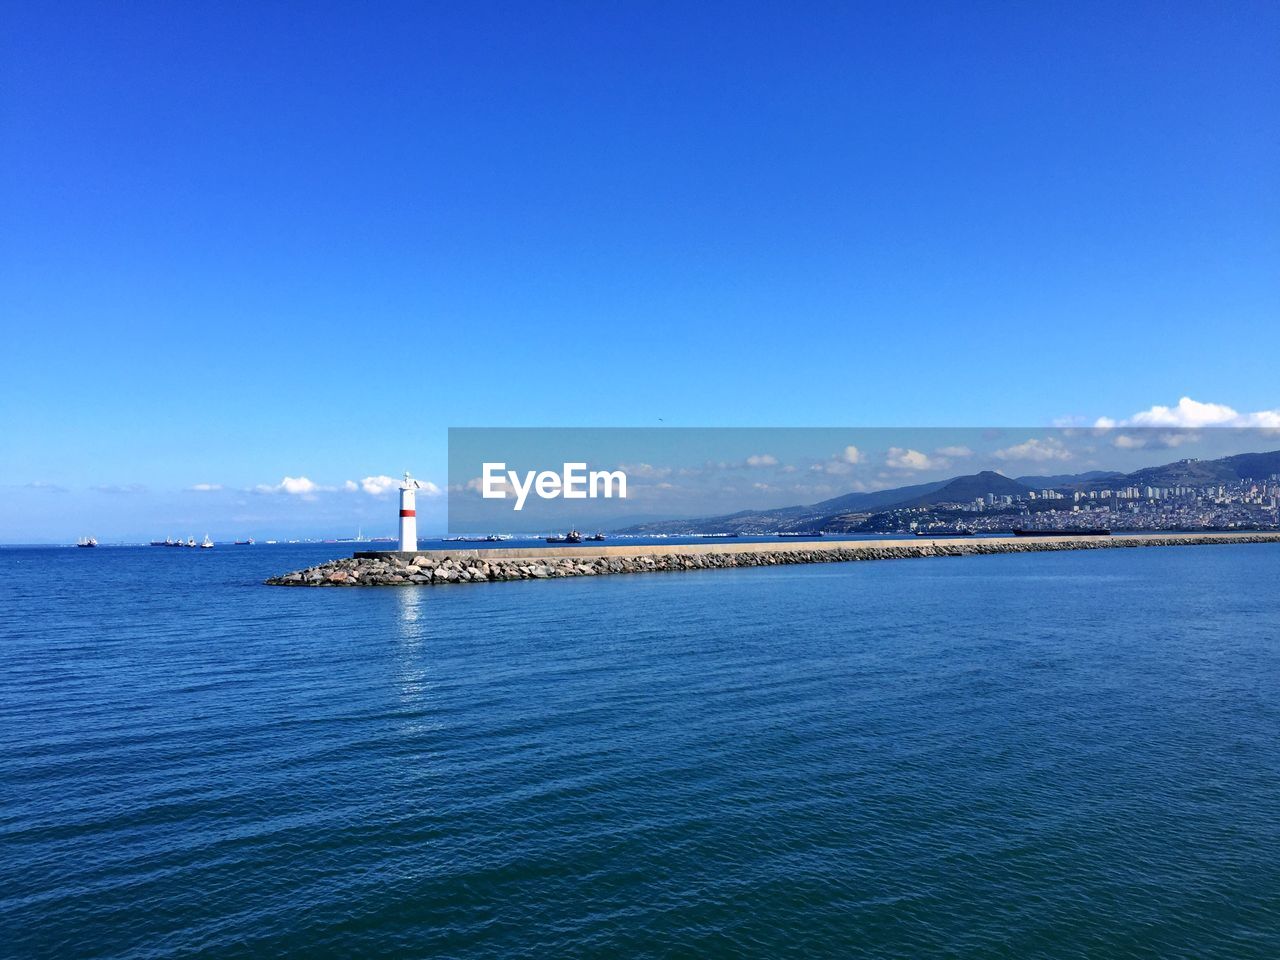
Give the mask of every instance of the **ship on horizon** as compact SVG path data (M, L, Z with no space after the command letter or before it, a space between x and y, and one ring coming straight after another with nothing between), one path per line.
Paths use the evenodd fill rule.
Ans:
M550 543L581 543L583 538L581 533L576 529L572 529L562 536L549 536L545 538L545 542Z
M1068 536L1110 536L1112 531L1106 528L1081 528L1047 529L1015 528L1011 531L1014 536L1023 537Z

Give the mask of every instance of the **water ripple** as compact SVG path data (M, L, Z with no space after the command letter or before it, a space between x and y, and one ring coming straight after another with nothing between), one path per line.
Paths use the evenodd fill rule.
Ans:
M152 959L179 956L429 957L689 956L1258 958L1280 956L1280 596L1253 586L1277 581L1280 552L1243 546L729 571L422 591L276 591L256 585L263 575L323 557L248 551L176 558L167 551L0 551L0 956Z

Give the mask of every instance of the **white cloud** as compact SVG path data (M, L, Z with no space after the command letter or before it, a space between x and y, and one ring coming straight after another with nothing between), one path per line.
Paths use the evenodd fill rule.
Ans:
M1072 459L1073 454L1061 441L1051 437L1042 440L1034 438L995 452L994 456L1000 460L1031 462L1063 461Z
M314 494L328 488L321 487L306 477L293 477L285 476L279 484L272 485L266 484L259 484L254 488L256 492L267 494L284 493L309 499L314 498Z
M515 496L517 491L506 474L499 476L495 476L490 482L491 489L496 492L500 492L505 496ZM478 476L470 479L461 487L454 485L451 489L457 492L467 491L482 494L484 489L484 481L482 477ZM434 488L434 484L429 485Z
M1094 426L1106 429L1122 426L1188 428L1215 427L1257 427L1273 429L1280 428L1280 409L1265 410L1249 413L1241 413L1224 404L1198 402L1184 395L1174 407L1157 405L1121 420L1105 417L1098 418Z
M618 468L626 472L628 476L658 478L669 476L673 471L668 467L655 467L654 465L642 462L634 464L619 464ZM685 469L680 472L686 475L699 472Z
M896 469L913 470L922 470L934 468L939 465L927 455L917 450L893 447L888 450L886 462L888 466Z
M224 488L221 484L211 483L198 483L189 488L192 492L213 492L220 491Z
M113 484L101 485L97 485L91 488L97 492L111 494L135 494L148 492L145 485L137 483L132 484L118 485Z
M818 472L834 476L844 476L853 472L853 467L864 462L865 456L857 446L849 445L826 460L810 464L809 468L810 472ZM794 468L784 468L784 472L795 472Z
M942 469L948 467L953 459L962 459L974 455L969 447L956 445L937 448L931 455L915 449L893 447L889 449L886 459L886 465L893 469L914 471Z
M1158 432L1153 431L1135 434L1117 434L1112 441L1112 445L1117 448L1126 450L1147 448L1158 449L1172 449L1187 443L1198 441L1201 437L1198 433L1189 431L1175 432Z
M770 454L756 454L747 457L746 464L750 467L776 466L779 462L776 457Z
M326 493L363 491L372 496L382 496L399 486L400 481L391 477L380 475L366 477L358 483L351 480L344 481L340 486L321 485L305 477L284 477L279 484L257 484L252 491L264 494L286 494L313 501L317 494ZM418 495L432 497L441 495L443 491L435 484L429 481L419 481ZM222 489L216 485L200 485L197 489Z
M399 481L392 477L383 475L365 477L360 482L361 489L370 496L382 496L399 487Z

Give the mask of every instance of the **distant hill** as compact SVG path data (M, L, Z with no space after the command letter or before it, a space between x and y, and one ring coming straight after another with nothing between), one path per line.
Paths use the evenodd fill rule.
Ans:
M918 496L887 505L884 509L917 507L949 502L970 502L977 498L992 494L998 496L1026 496L1032 489L995 471L983 471L976 474L956 477L933 490Z
M854 528L856 517L892 509L905 509L947 502L967 502L990 493L997 496L1025 496L1030 490L1053 489L1068 491L1113 488L1123 486L1198 486L1244 479L1265 479L1280 472L1280 450L1271 452L1242 454L1215 460L1184 460L1140 470L1130 474L1102 471L1046 476L1028 476L1012 479L992 470L933 482L870 492L854 492L812 504L733 513L712 517L639 523L614 532L630 534L751 533Z
M990 494L997 496L1025 496L1030 492L1030 488L995 471L984 471L975 474L956 477L927 492L879 507L875 512L882 513L892 510L926 507L944 503L967 503ZM838 532L850 532L864 529L863 524L868 518L868 513L844 512L820 518L811 525L815 528Z
M877 511L893 503L922 495L947 485L947 480L871 492L855 492L809 505L798 505L755 511L740 511L730 514L700 518L635 523L614 532L633 535L712 533L737 533L746 534L775 531L817 529L824 518L839 514Z
M933 482L871 492L861 492L848 494L816 503L805 509L819 516L840 513L874 511L917 497L929 494L942 488L953 481L942 480Z
M1227 457L1218 462L1225 464L1235 471L1238 478L1263 480L1280 473L1280 450L1270 452L1241 454Z
M1085 490L1127 485L1141 487L1201 486L1247 479L1264 480L1274 474L1280 473L1280 450L1271 452L1241 454L1213 460L1181 460L1154 467L1144 468L1129 474L1114 476L1109 479L1092 480L1073 486Z
M1072 486L1103 480L1112 479L1124 476L1121 472L1096 470L1077 474L1069 474L1026 476L1016 478L1018 482L1032 489L1038 490Z

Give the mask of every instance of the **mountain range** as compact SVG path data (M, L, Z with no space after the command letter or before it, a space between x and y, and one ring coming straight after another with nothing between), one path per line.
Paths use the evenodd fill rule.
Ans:
M1201 486L1250 479L1265 479L1280 472L1280 450L1263 453L1246 453L1213 460L1182 460L1129 473L1102 471L1044 476L1025 476L1013 479L991 470L938 481L870 492L855 492L807 505L799 505L763 510L750 510L713 517L658 521L636 524L615 532L636 535L708 533L755 533L779 531L808 531L848 525L848 515L877 513L890 510L929 506L940 503L967 502L987 495L1025 497L1029 492L1051 489L1064 493L1133 486L1142 487Z

